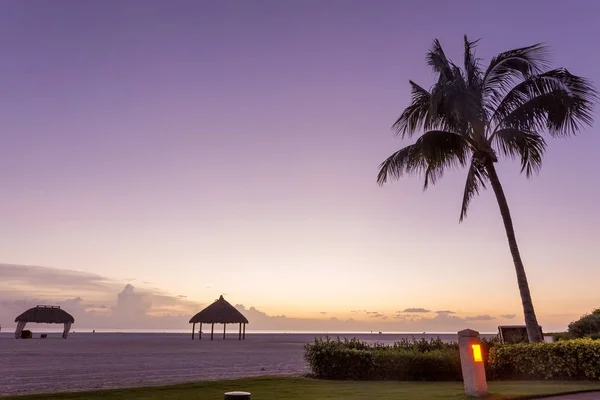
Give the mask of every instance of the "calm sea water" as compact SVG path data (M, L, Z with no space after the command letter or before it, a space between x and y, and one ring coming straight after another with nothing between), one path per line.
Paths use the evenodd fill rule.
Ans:
M356 338L367 342L389 344L405 339L411 340L428 339L440 339L446 342L458 341L457 333L427 333L387 332L383 333L359 332L295 332L273 331L246 331L246 339L251 340L282 342L311 342L317 337L322 338L326 337L335 338ZM172 330L117 330L99 329L94 333L90 330L75 330L69 334L69 339L83 339L94 336L112 337L125 336L132 338L138 337L142 338L150 336L162 336L166 338L177 338L190 336L192 331ZM50 326L30 324L26 327L33 332L35 337L42 333L48 333L50 338L59 337L63 330L54 329ZM0 334L0 339L9 339L14 338L14 331L7 331L3 328ZM233 330L227 333L228 337L235 338L238 333ZM495 337L496 333L482 333L481 337ZM220 331L216 335L220 338Z

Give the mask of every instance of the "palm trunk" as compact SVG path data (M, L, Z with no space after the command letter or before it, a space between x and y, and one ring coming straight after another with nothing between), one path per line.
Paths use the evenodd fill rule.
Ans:
M520 254L507 201L494 166L493 162L486 162L486 169L493 189L498 202L506 233L516 272L518 284L522 302L527 331L530 342L539 342L543 341L535 313L527 279L526 274Z

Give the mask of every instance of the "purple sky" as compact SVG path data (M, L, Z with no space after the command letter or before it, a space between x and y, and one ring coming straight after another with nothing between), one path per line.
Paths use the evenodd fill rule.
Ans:
M476 1L54 1L4 1L0 7L0 183L0 261L12 264L50 266L98 274L122 282L130 279L204 304L226 292L233 302L254 306L267 313L312 318L323 312L343 318L358 308L390 313L409 307L455 311L462 316L516 314L522 319L514 271L495 199L489 190L474 200L466 222L457 224L466 170L451 173L424 195L417 177L379 188L376 183L377 164L403 144L388 129L409 101L408 78L428 87L434 78L423 60L433 38L439 38L449 55L460 62L463 34L481 39L477 54L487 60L497 52L542 41L551 46L554 64L600 83L600 56L597 51L599 3L595 1L519 1L490 2ZM528 182L509 160L498 168L511 208L541 325L559 327L597 305L596 283L600 277L597 153L600 137L597 126L570 140L551 140L541 175ZM14 298L30 296L24 287Z

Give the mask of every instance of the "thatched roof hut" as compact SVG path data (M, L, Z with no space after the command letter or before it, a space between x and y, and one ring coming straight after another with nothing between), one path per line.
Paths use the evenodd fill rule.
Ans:
M245 325L249 323L246 317L222 297L220 295L219 299L192 317L189 322L193 324L192 333L192 340L194 339L195 327L196 322L200 324L200 329L199 338L201 339L203 323L211 324L211 340L213 340L214 328L215 323L224 325L223 336L225 340L226 324L239 324L239 340L245 339Z
M63 310L58 306L41 306L37 306L29 309L15 318L15 322L38 323L54 323L63 324L69 322L74 323L74 319L72 315Z
M70 330L71 326L75 321L73 316L63 310L58 306L51 306L39 305L29 309L15 318L15 322L19 323L14 336L18 338L27 323L49 323L64 324L63 338L67 337Z

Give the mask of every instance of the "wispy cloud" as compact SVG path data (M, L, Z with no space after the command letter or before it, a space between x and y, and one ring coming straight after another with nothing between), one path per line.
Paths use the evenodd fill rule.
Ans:
M398 314L398 313L394 315L393 318L399 320L404 320L413 321L421 319L422 317L418 315L414 314Z
M398 313L427 313L431 312L430 310L423 308L407 308L402 311L398 311Z
M463 318L467 321L488 321L496 319L495 317L488 315L477 315L479 316L467 317Z
M514 319L516 316L516 314L502 314L504 315L500 315L499 317L505 319Z
M92 290L105 290L116 282L105 277L95 274L69 270L47 267L31 266L8 264L0 264L0 284L27 288L34 287L50 287L59 290L69 290L73 289L89 291Z

